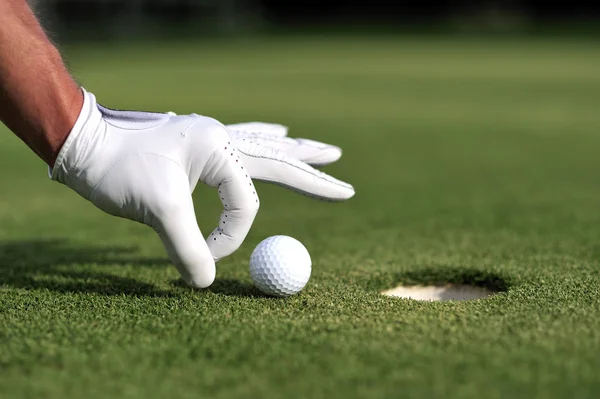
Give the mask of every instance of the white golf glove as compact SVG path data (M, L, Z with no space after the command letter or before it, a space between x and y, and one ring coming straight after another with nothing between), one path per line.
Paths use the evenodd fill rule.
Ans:
M267 123L261 122L244 123L230 124L226 125L233 140L236 146L243 146L246 141L251 141L283 152L291 157L311 165L318 166L324 166L338 160L342 154L342 150L338 147L307 139L294 139L287 137L288 127L280 124Z
M97 104L94 95L83 90L85 99L81 112L50 173L52 179L66 185L107 213L148 225L158 233L170 258L187 284L200 288L208 287L215 279L215 262L237 250L247 235L259 208L259 200L251 178L281 185L316 198L338 201L347 199L355 195L352 186L316 170L288 153L315 159L317 163L330 161L335 150L318 151L313 148L325 145L315 142L294 144L280 132L250 131L254 123L239 125L232 139L227 128L216 120L195 114L180 116L174 114L111 110ZM197 224L191 193L199 180L217 189L224 208L218 226L205 240ZM282 151L263 145L278 137ZM275 128L282 125L262 124Z

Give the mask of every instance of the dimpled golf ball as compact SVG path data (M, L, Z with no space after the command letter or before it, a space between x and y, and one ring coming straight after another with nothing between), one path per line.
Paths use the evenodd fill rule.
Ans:
M310 278L312 267L311 257L304 245L300 241L288 236L279 235L266 238L257 245L252 254L249 263L250 275L256 287L264 293L271 296L282 297L293 295L302 290Z

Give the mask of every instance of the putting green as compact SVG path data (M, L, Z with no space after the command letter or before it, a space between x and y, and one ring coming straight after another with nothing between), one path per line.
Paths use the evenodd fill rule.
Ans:
M47 179L45 166L5 129L0 138L0 398L152 398L319 397L592 398L600 391L600 246L600 114L600 51L595 43L534 39L480 41L427 38L297 38L67 49L70 64L80 82L103 104L115 108L201 113L228 123L254 120L280 122L290 126L290 134L338 144L345 150L342 160L324 170L355 185L357 196L344 204L320 203L273 186L257 183L262 207L248 239L238 252L218 264L217 281L209 290L195 291L181 286L153 230L105 215L64 187ZM287 299L265 298L249 283L248 258L254 246L267 236L287 234L304 242L314 261L312 278L301 294ZM426 302L386 297L379 292L403 284L440 284L471 284L501 291L489 299L459 302ZM200 186L194 194L199 224L206 234L218 220L220 202L212 190Z

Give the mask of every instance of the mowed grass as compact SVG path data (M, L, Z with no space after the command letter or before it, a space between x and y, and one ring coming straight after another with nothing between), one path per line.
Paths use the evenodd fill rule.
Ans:
M344 149L342 160L324 170L355 185L357 196L346 203L320 203L273 186L257 183L262 205L254 227L240 250L218 264L217 280L209 290L197 291L182 287L153 230L104 214L65 187L48 180L45 166L4 128L0 135L0 395L4 398L180 398L295 397L594 398L600 394L600 95L600 49L593 43L552 40L463 40L444 38L335 38L317 37L64 49L79 81L107 107L206 114L227 123L255 120L278 122L290 126L290 135L335 143ZM250 284L248 258L257 242L277 233L301 239L313 257L313 276L303 293L287 299L265 298ZM477 284L504 290L488 300L430 303L384 297L379 292L400 283L433 283L450 281ZM220 211L214 191L201 187L194 193L199 223L204 233L211 231Z

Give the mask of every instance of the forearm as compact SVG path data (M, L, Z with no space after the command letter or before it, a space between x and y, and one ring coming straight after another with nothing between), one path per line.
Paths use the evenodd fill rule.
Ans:
M25 0L0 0L0 119L40 157L52 167L62 145L79 114L83 101L81 90L68 72L58 51L46 36L33 13Z

